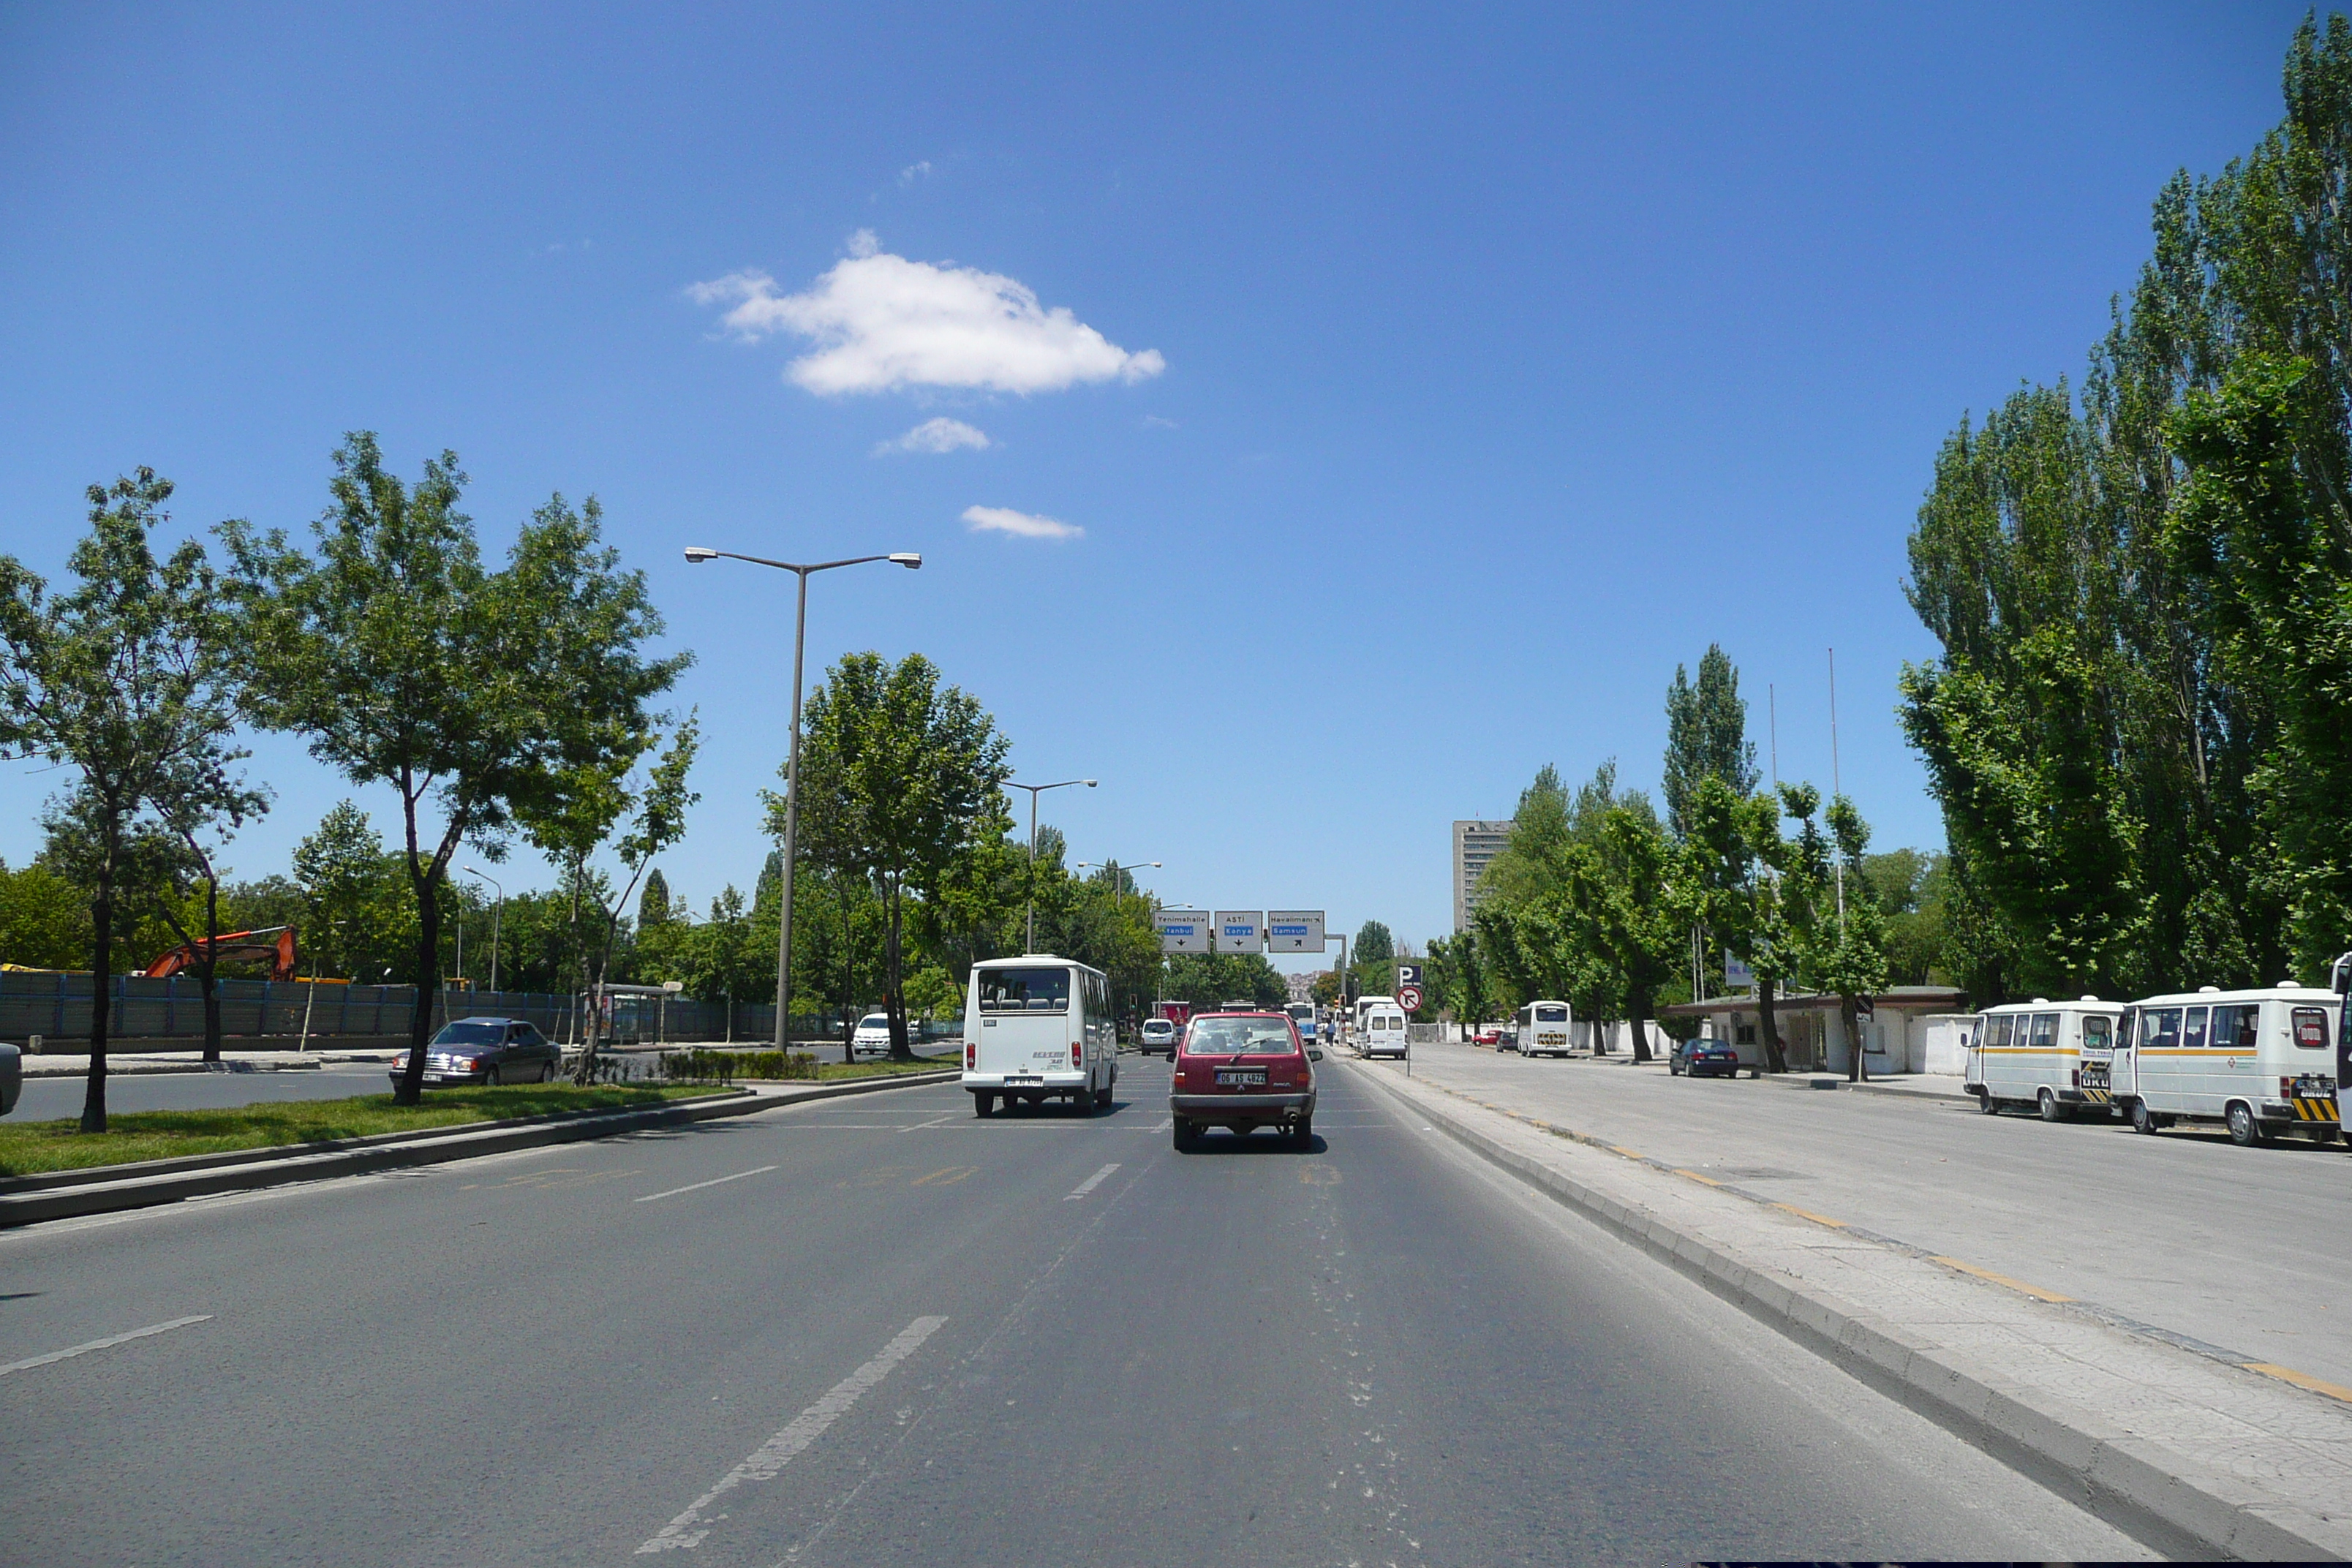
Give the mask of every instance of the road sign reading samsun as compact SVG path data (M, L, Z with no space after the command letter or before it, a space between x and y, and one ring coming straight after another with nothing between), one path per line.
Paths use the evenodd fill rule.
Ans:
M1327 947L1326 917L1324 910L1270 910L1265 916L1265 931L1267 950L1277 952L1324 952Z
M1214 951L1228 953L1254 953L1264 950L1264 923L1262 911L1216 911L1214 919Z
M1212 947L1212 919L1209 911L1200 910L1161 909L1157 912L1156 921L1162 952L1170 953L1206 953Z

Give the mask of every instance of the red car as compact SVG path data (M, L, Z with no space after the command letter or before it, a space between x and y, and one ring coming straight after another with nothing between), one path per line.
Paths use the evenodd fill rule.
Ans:
M1227 1012L1195 1016L1187 1028L1175 1058L1170 1102L1175 1149L1191 1152L1209 1127L1222 1125L1241 1135L1265 1125L1282 1129L1296 1148L1310 1146L1317 1092L1313 1065L1324 1053L1305 1046L1293 1021L1286 1014L1272 1012Z
M1472 1043L1478 1046L1493 1047L1500 1045L1502 1038L1501 1030L1489 1028L1476 1032L1472 1037Z

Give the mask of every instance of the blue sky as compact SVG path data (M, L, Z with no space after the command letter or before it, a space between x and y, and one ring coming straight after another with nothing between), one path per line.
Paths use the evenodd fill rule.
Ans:
M1740 668L1760 752L1772 687L1782 776L1830 778L1827 648L1837 648L1841 775L1886 846L1940 844L1940 822L1892 716L1898 668L1933 649L1902 599L1903 542L1942 437L2023 381L2074 376L2146 252L2148 203L2175 168L2215 171L2278 119L2278 69L2301 5L2200 5L1306 7L405 7L11 5L0 20L0 548L52 574L83 524L82 488L144 462L177 481L177 524L238 516L298 529L319 512L340 435L373 427L403 473L452 447L473 477L469 508L494 547L551 490L603 499L611 532L699 660L677 694L704 719L699 811L665 872L698 906L762 858L756 801L785 751L790 578L679 557L688 542L795 559L920 549L920 574L867 567L816 580L809 625L812 671L847 649L925 652L997 715L1024 779L1099 778L1046 801L1078 859L1163 860L1153 883L1171 902L1328 909L1337 926L1379 918L1415 942L1449 928L1448 823L1504 814L1543 763L1576 779L1607 758L1654 786L1667 680L1719 639ZM254 766L279 798L233 857L246 874L272 871L348 786L286 740L261 737ZM0 768L0 858L23 862L55 773ZM389 830L392 797L359 795Z

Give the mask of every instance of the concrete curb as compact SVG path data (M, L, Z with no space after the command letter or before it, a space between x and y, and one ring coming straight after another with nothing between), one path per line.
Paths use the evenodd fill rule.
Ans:
M1624 1204L1496 1141L1449 1108L1366 1073L1382 1093L1404 1103L1488 1162L1582 1213L1600 1226L1849 1373L2158 1552L2174 1559L2343 1560L2340 1525L2305 1510L2246 1494L2227 1478L2189 1479L2177 1474L2177 1461L2082 1413L2037 1406L1884 1322L1795 1280L1766 1275L1713 1244Z
M69 1178L65 1184L33 1186L41 1177L21 1178L28 1185L0 1193L0 1228L175 1203L187 1198L467 1159L498 1152L680 1126L842 1096L939 1084L961 1078L958 1070L857 1079L772 1094L748 1090L638 1110L558 1116L377 1135L289 1153L281 1148L96 1169L113 1173L90 1181L91 1172L46 1173Z

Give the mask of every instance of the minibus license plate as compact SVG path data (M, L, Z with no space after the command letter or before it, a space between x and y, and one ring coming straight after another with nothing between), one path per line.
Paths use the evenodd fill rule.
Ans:
M1234 1087L1265 1086L1266 1079L1265 1069L1244 1069L1226 1068L1216 1070L1215 1080L1220 1086Z
M1009 1085L1042 1085L1042 1076L1034 1074L1007 1074L1003 1080Z

